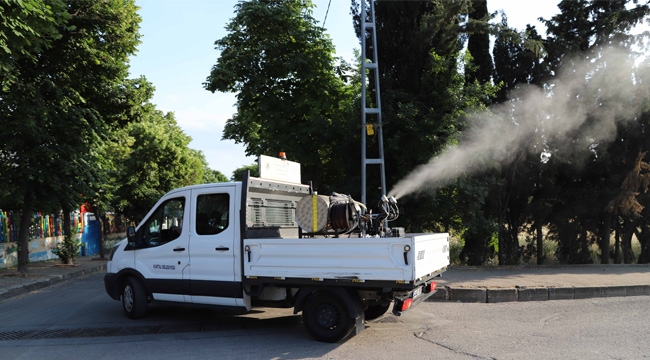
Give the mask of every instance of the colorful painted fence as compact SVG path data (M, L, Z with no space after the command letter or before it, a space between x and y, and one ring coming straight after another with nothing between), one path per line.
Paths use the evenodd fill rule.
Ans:
M46 214L39 212L34 214L30 228L29 239L33 239L63 236L63 214ZM0 209L0 243L17 242L20 222L20 212L14 211L4 211ZM112 213L107 213L105 221L105 234L112 234L125 232L126 223L123 217ZM71 227L73 234L82 233L87 224L88 220L80 211L75 211L71 213Z
M70 214L71 227L74 237L82 241L82 255L93 255L98 253L100 245L107 248L123 237L127 224L124 217L112 213L106 214L105 221L104 235L105 240L104 244L99 244L98 224L93 213L87 213L83 207ZM29 236L29 262L50 260L58 258L51 251L63 238L63 213L50 214L35 212L31 221ZM4 211L0 209L0 267L14 266L17 260L16 255L21 214L17 211ZM97 240L89 240L91 236ZM89 252L92 248L93 252Z

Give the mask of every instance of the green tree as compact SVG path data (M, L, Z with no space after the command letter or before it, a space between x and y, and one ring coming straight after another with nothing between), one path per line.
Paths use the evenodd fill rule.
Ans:
M475 69L473 72L471 68L466 68L466 75L470 83L476 80L480 83L489 83L492 79L494 65L490 51L490 33L488 21L492 18L488 13L487 0L472 0L470 3L468 26L469 39L468 37L468 51L472 57L472 63Z
M484 108L494 94L495 89L492 85L469 81L459 69L475 69L470 62L471 56L462 52L468 29L464 28L462 24L466 23L469 6L468 1L408 1L392 2L376 2L377 41L384 126L387 181L389 188L417 167L426 163L433 157L455 142L465 125L463 118L469 111ZM398 221L411 232L438 230L453 230L464 237L467 256L472 258L471 263L482 262L486 258L488 242L494 229L485 209L479 205L485 204L485 186L479 183L471 184L468 179L461 179L456 185L436 192L423 191L415 196L409 196L399 200L402 215ZM360 36L359 1L353 0L352 4L355 23ZM487 27L477 19L472 24L477 32ZM473 207L465 207L459 204L468 202L471 197Z
M540 265L544 259L542 243L546 232L548 239L558 241L556 257L560 262L575 263L591 262L590 245L597 242L608 250L611 224L623 224L624 244L631 238L637 220L611 219L611 212L601 210L610 207L606 204L619 193L617 189L622 180L621 176L630 170L621 164L632 161L640 149L626 128L637 126L632 122L621 122L616 127L617 140L609 144L604 139L613 138L614 132L606 134L597 126L599 117L596 113L587 115L587 120L580 128L558 134L556 129L544 125L549 119L543 116L536 118L538 131L530 135L524 147L519 146L512 159L500 165L501 170L495 187L490 191L488 203L493 204L491 215L499 223L499 264L517 263L520 255L527 257L536 256ZM629 35L629 30L647 14L647 6L630 7L627 1L562 1L559 6L562 12L546 22L548 29L548 39L542 39L531 25L520 33L508 28L504 13L494 46L495 81L504 84L496 97L514 123L520 124L531 120L530 110L521 105L526 86L535 85L546 90L550 99L568 81L559 74L575 71L580 72L585 63L593 64L593 73L583 79L585 84L597 77L596 69L611 66L601 61L605 47L612 46L630 50L636 39ZM571 95L580 100L573 102L588 107L607 102L607 90L596 96L588 91L579 86ZM523 229L534 235L525 250L518 247L518 238ZM626 75L619 80L617 85L627 89L635 88ZM592 139L591 144L583 139ZM609 256L603 255L602 262Z
M639 153L647 150L647 143L635 141L637 134L631 133L627 128L637 128L638 119L621 119L611 131L611 139L617 139L610 143L601 140L596 143L587 143L584 139L603 139L603 133L597 131L601 117L590 113L585 124L568 134L569 139L548 144L561 163L552 163L555 168L555 197L553 206L563 212L554 211L549 223L550 235L558 240L559 259L568 262L589 262L588 246L593 243L600 244L602 254L608 253L611 226L615 228L617 234L622 234L624 244L629 242L638 224L636 218L622 211L613 220L607 212L609 201L617 196L622 179L631 169L619 166L624 163L631 164ZM624 0L612 1L563 1L559 3L560 13L545 22L548 36L544 44L547 55L544 63L549 75L576 70L579 61L589 60L594 68L618 65L603 63L602 56L606 47L613 47L632 54L638 38L630 34L630 30L650 13L648 5ZM605 92L594 94L577 90L572 96L580 97L584 104L597 104L608 107L612 105ZM617 85L622 89L637 89L641 83L626 77L616 78ZM589 159L586 166L567 166L566 164L583 164ZM549 78L548 85L553 86L553 78ZM567 150L567 144L576 144ZM628 57L627 62L635 61ZM601 261L609 260L602 256Z
M160 197L169 191L175 188L201 183L204 177L204 161L197 151L193 150L188 147L191 140L176 123L173 113L164 114L158 110L151 110L144 114L141 121L131 123L115 135L115 140L111 146L115 159L114 183L119 184L115 197L116 208L128 218L137 222L141 220Z
M142 121L147 113L154 111L154 106L150 102L153 96L155 88L143 77L133 79L125 79L106 89L107 97L100 104L102 113L109 130L107 136L94 144L95 164L97 175L89 184L92 189L91 193L83 198L89 203L99 222L100 232L100 258L104 258L104 251L105 215L107 211L114 211L119 208L119 192L120 186L117 166L125 150L124 145L129 142L125 137L125 128L129 123Z
M489 194L489 202L492 206L491 213L498 225L498 259L500 265L517 264L522 256L529 259L535 256L539 265L544 261L542 231L548 212L542 197L538 203L531 203L530 199L534 193L541 195L546 193L547 184L542 190L539 176L544 166L540 160L539 153L531 154L528 149L535 148L544 149L543 136L533 136L528 138L526 143L518 146L508 160L499 164L499 171L493 174L496 178ZM517 92L511 99L509 95L530 85L541 85L544 76L541 63L543 57L542 40L533 26L528 25L525 31L519 32L508 27L506 13L501 13L501 23L498 27L493 51L495 68L493 80L501 85L494 102L500 103L501 115L512 122L508 128L515 130L518 117L526 117L525 110L518 105ZM519 244L520 233L528 229L536 236L524 249Z
M541 86L543 79L547 78L548 74L542 63L545 54L543 50L543 40L534 26L528 25L522 33L508 27L506 14L502 13L502 20L497 32L493 50L495 70L494 75L494 82L501 85L494 102L501 103L507 101L509 93L527 84Z
M7 185L14 208L22 210L18 257L19 271L26 272L28 260L28 229L33 209L41 209L59 204L66 214L81 202L81 194L88 194L93 191L89 184L96 175L94 146L107 132L106 124L96 104L106 96L103 91L127 75L128 57L133 54L138 43L138 25L140 20L133 0L111 0L99 2L88 0L64 1L67 15L55 14L68 21L57 23L58 34L47 45L32 51L33 57L13 63L15 79L0 90L0 117L3 123L0 129L0 155L0 181ZM66 234L70 234L69 222L66 222Z
M334 129L345 115L344 109L352 101L352 95L341 78L335 74L334 48L330 39L312 16L313 3L309 0L252 0L236 3L235 8L236 15L226 27L228 34L215 42L216 49L222 51L204 84L205 90L237 93L237 112L226 123L223 138L244 144L248 155L276 154L280 151L285 151L301 164L302 177L319 183L326 164L333 163L332 156L345 157L332 149L332 145L337 139Z
M560 13L545 21L548 36L544 46L548 55L546 62L547 67L552 71L556 71L561 67L572 66L571 62L566 64L565 60L571 60L576 58L568 55L579 55L591 59L596 59L599 53L605 47L611 46L628 48L634 43L636 36L630 34L630 30L648 15L648 5L628 0L563 0L558 5Z
M210 183L227 182L228 178L222 173L220 171L211 169L202 151L192 150L191 151L195 152L195 156L199 158L203 167L202 172L203 174L200 183L204 183L206 184Z
M210 183L227 182L228 178L222 173L220 171L208 168L205 168L202 183Z
M232 181L242 181L243 177L243 175L246 171L250 171L251 176L259 176L259 167L257 163L258 162L245 166L240 167L234 170L232 175L230 179Z
M65 10L65 1L21 0L1 0L0 5L0 88L5 88L16 80L18 69L15 65L19 62L35 62L40 53L50 48L53 41L61 37L59 27L67 21L70 15Z

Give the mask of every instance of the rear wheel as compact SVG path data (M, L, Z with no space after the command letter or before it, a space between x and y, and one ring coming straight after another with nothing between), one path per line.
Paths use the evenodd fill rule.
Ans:
M303 319L304 325L311 336L316 340L330 343L338 341L348 336L353 328L354 322L349 316L348 309L343 300L331 293L321 291L311 295L303 310Z
M391 303L390 302L384 305L382 304L369 305L365 311L365 320L371 320L376 319L383 315L387 312L390 307Z
M125 282L122 294L122 303L123 309L128 318L135 319L141 318L146 315L148 298L147 293L140 281L132 277L128 277Z

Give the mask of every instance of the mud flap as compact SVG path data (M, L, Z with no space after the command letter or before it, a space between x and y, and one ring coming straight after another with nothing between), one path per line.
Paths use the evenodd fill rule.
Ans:
M362 312L357 312L355 320L355 331L354 335L360 334L361 332L365 330L365 315L364 311L360 311Z

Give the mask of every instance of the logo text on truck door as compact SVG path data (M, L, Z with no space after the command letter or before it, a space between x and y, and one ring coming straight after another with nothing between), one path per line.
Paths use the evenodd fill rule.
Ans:
M154 264L153 267L154 269L171 270L175 270L175 266L173 265L168 265Z

